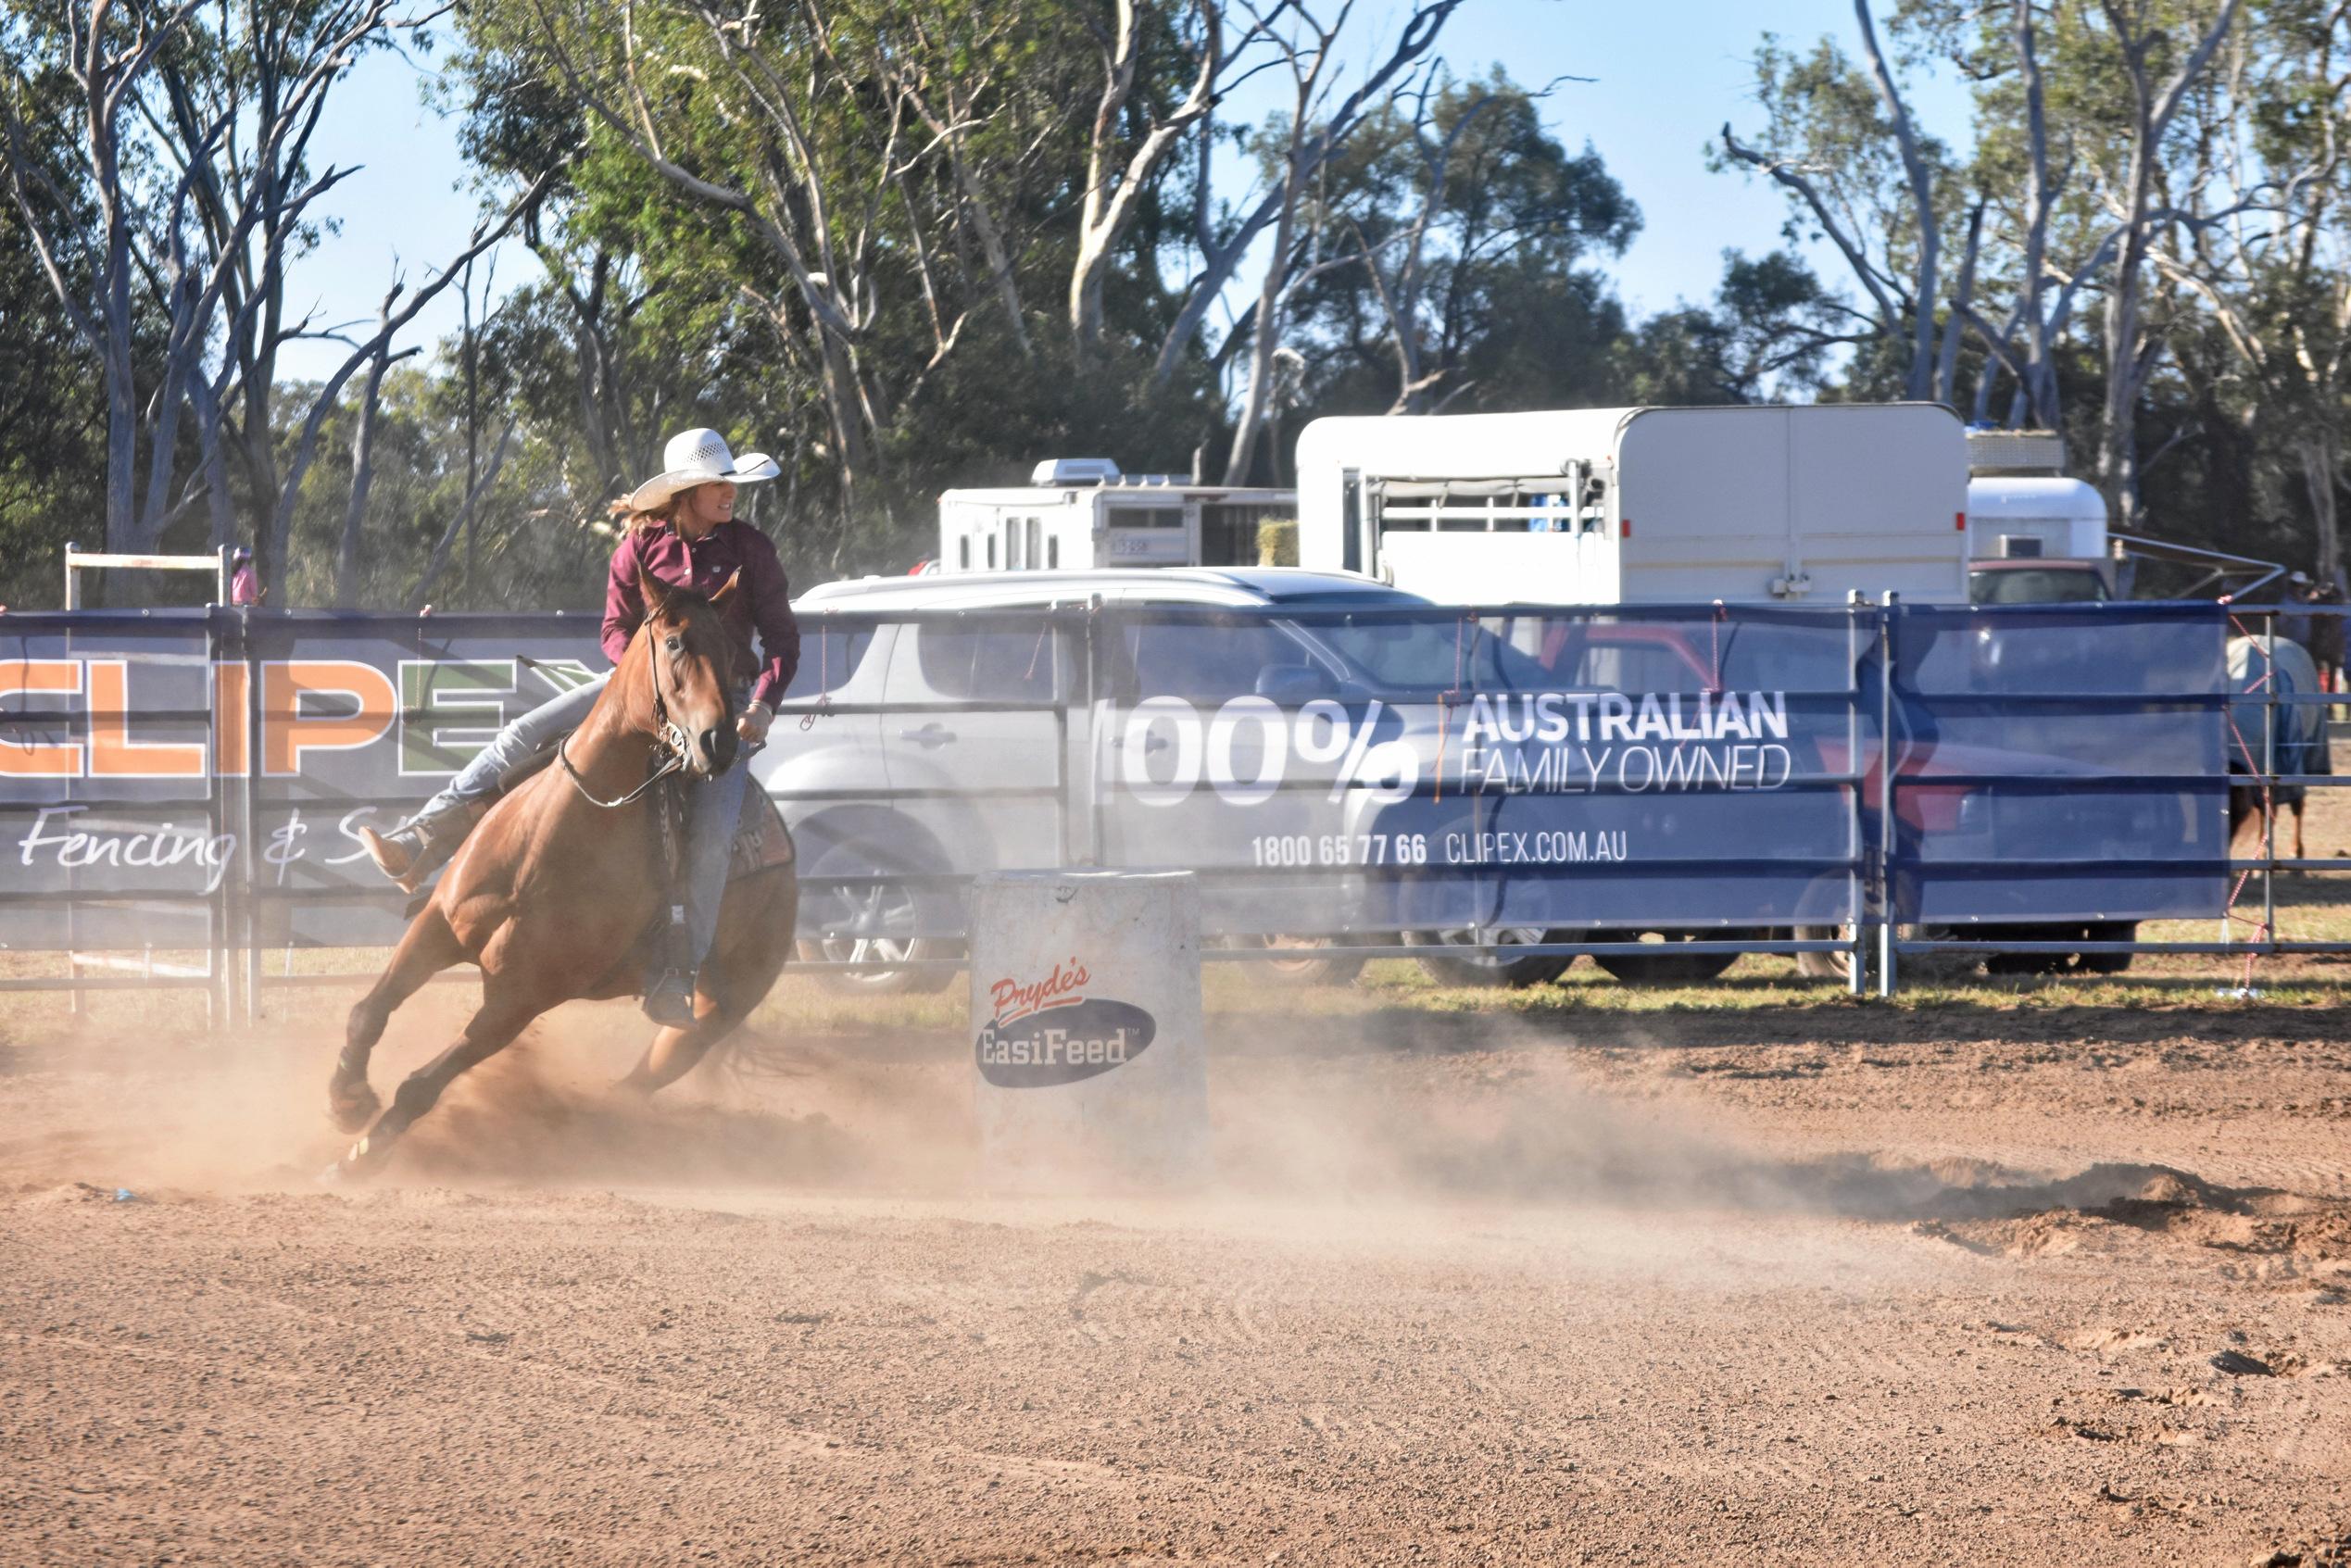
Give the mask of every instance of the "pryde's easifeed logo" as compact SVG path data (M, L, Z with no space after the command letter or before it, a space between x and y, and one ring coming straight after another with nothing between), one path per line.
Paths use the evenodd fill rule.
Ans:
M1071 1084L1104 1073L1138 1057L1152 1042L1157 1025L1150 1013L1130 1004L1085 995L1090 972L1074 957L1042 978L1024 980L1008 977L994 982L989 992L995 1014L980 1032L975 1044L976 1064L987 1082L1002 1088L1043 1087Z

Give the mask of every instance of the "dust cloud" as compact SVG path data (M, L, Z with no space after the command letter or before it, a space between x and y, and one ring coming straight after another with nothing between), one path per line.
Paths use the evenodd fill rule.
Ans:
M1235 1049L1212 1056L1213 1184L1181 1197L1220 1205L1497 1205L1652 1213L1814 1214L1877 1221L1941 1221L2193 1195L2199 1201L2228 1202L2193 1175L2155 1166L2104 1166L2062 1179L1966 1157L1922 1161L1861 1150L1793 1159L1762 1149L1692 1087L1669 1075L1603 1087L1559 1049L1412 1052L1328 1021L1308 1048ZM645 1047L647 1027L628 1008L575 1005L543 1019L512 1047L464 1077L409 1134L378 1183L395 1186L817 1191L947 1199L991 1197L974 1137L968 1049L959 1030L795 1035L787 1026L749 1030L680 1085L648 1101L611 1088ZM0 1182L226 1193L307 1189L348 1141L324 1117L325 1083L340 1033L322 1013L227 1037L85 1023L40 1044L0 1047L11 1132L0 1137ZM376 1056L372 1079L383 1095L453 1035L465 1010L454 989L413 1002ZM1223 1013L1213 1022L1219 1039L1264 1037L1246 1019Z

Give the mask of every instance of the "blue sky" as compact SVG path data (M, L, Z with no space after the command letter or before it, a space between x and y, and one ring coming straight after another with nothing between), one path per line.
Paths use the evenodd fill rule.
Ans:
M1726 246L1761 252L1776 245L1785 208L1767 184L1706 172L1703 149L1726 118L1751 131L1759 119L1752 99L1752 54L1763 31L1806 43L1825 32L1858 45L1851 0L1651 0L1645 5L1574 0L1468 0L1446 29L1439 46L1460 75L1480 74L1498 61L1522 84L1536 85L1570 74L1597 80L1562 83L1546 106L1553 132L1573 149L1590 141L1644 212L1644 231L1613 270L1625 302L1638 316L1712 294ZM397 262L414 276L461 246L477 212L450 123L422 104L419 70L393 56L377 56L342 91L320 135L319 157L364 167L337 193L342 229L295 273L295 309L315 301L328 322L371 319ZM1929 76L1917 81L1912 107L1925 129L1958 145L1968 141L1967 102L1955 82ZM281 363L286 375L321 376L342 358L334 345L294 345ZM1401 6L1360 6L1358 58L1391 35ZM453 291L418 319L409 341L430 343L458 327ZM506 245L497 263L501 287L534 276L535 263L519 245ZM1833 257L1816 259L1825 276L1839 281Z

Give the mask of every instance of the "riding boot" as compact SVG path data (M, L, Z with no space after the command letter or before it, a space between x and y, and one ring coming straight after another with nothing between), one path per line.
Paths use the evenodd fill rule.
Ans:
M671 918L662 938L664 968L647 987L642 1007L646 1016L657 1023L678 1028L691 1027L695 1022L694 1002L697 985L697 971L693 960L690 933L681 905L671 910Z
M447 861L470 832L480 812L470 803L412 820L385 835L363 825L358 831L363 845L375 866L405 891L414 892L433 872Z

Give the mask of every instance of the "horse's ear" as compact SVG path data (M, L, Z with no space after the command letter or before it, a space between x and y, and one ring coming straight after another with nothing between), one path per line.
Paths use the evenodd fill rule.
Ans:
M709 602L715 608L724 612L734 607L738 597L738 589L741 579L741 571L738 567L710 596Z
M637 584L649 616L666 614L670 608L671 591L648 568L640 563L637 577Z

